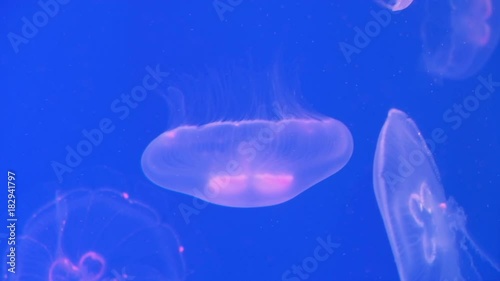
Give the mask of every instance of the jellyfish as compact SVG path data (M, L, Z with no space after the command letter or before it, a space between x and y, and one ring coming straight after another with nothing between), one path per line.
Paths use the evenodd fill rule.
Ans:
M14 253L9 249L5 256L3 280L16 281L52 281L75 280L96 281L127 280L142 281L150 280L167 281L183 280L185 273L181 247L175 234L169 226L161 222L157 213L145 204L130 199L128 194L110 190L95 190L79 189L57 197L55 201L42 208L33 214L16 240Z
M394 12L403 10L410 6L413 2L413 0L376 0L377 3L386 8Z
M211 107L215 105L216 114L215 118L203 118L197 122L184 122L169 129L154 139L147 147L142 156L142 169L147 178L157 185L170 190L186 194L214 204L233 207L259 207L275 205L288 201L312 186L334 174L344 167L350 158L353 150L353 140L349 130L341 121L309 111L299 105L294 96L273 72L262 75L240 74L234 71L228 76L217 74L207 76L207 84L191 91L191 100L196 102L190 106L185 103L188 99L179 88L170 87L166 93L182 104L174 107L174 111L179 115L179 108L190 109L198 116L206 117ZM199 100L208 97L209 101ZM216 91L210 91L215 87Z
M500 35L500 16L498 3L488 0L455 1L451 0L426 0L425 9L425 14L421 28L422 47L421 64L425 71L436 77L459 80L467 78L477 73L487 62L497 45ZM376 0L382 6L393 11L405 10L414 1L410 0Z
M500 266L478 247L467 231L464 210L452 199L446 199L435 162L420 132L414 122L403 112L392 108L380 133L375 154L373 172L374 190L401 280L482 280L481 271L477 269L479 264L487 265L495 275L495 281L500 277Z
M500 17L498 3L490 0L455 1L428 0L427 11L421 31L423 46L422 60L426 70L431 74L440 77L451 79L463 79L474 75L484 66L497 46L500 29Z

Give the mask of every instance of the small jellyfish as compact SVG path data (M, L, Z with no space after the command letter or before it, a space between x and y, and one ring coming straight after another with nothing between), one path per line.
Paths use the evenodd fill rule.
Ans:
M423 44L422 62L425 68L429 73L438 77L453 79L464 79L477 73L486 63L496 48L500 35L500 23L499 2L488 0L454 1L450 0L427 0L426 12L421 32Z
M376 0L377 3L386 8L394 12L403 10L410 6L412 4L413 0Z
M239 89L254 89L250 91L237 91L225 88L218 100L228 100L237 97L236 103L241 109L227 111L222 108L216 110L222 113L215 120L195 125L184 124L168 130L152 141L145 150L142 157L142 167L145 174L152 182L167 189L190 195L215 204L234 207L259 207L280 204L293 198L302 192L340 170L349 161L353 148L353 141L349 129L341 122L329 117L307 113L301 107L294 104L292 95L283 96L284 86L280 83L273 83L270 88L263 89L258 86L263 82L257 78L235 83ZM198 113L207 111L211 103L201 103L198 98L192 97L198 104ZM224 116L228 112L245 113L241 119ZM237 78L231 76L228 81L219 84L227 85ZM169 89L177 98L180 90ZM191 108L197 105L185 106L181 105L175 108ZM198 92L203 98L211 92ZM241 105L249 105L258 108L241 108ZM267 104L271 104L271 110L266 110ZM256 112L250 116L246 112ZM251 102L245 101L250 96Z
M483 276L477 265L481 262L490 268L495 280L499 280L500 266L485 254L471 238L465 226L465 215L462 209L451 199L446 200L445 195L433 157L415 123L403 112L392 108L380 133L375 154L373 172L374 190L401 280L482 280ZM493 276L487 276L488 280L492 280Z
M60 196L53 202L37 211L29 220L16 241L15 253L9 248L4 263L4 280L15 281L65 281L70 280L103 281L122 280L147 281L151 280L166 281L183 280L185 270L177 237L169 226L161 222L157 213L147 206L129 198L128 194L109 190L86 190L82 189Z
M425 0L425 8L421 30L422 45L421 62L422 68L431 75L436 77L459 80L467 78L475 74L485 65L496 48L500 35L500 20L499 3L491 0L475 0L465 1L443 0ZM413 0L375 0L378 4L394 12L404 10L412 4Z

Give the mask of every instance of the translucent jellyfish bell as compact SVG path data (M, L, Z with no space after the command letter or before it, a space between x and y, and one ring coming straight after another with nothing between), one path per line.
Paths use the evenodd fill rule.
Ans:
M422 40L421 64L425 71L436 78L459 79L464 79L476 74L487 62L496 49L500 38L500 14L498 1L486 0L461 1L445 0L423 0L425 7L422 16L421 36ZM394 12L405 10L412 4L414 0L374 0L380 5Z
M283 85L272 84L267 90L247 92L247 96L271 92L271 96L261 97L247 104L254 106L259 104L259 112L269 104L273 104L274 115L258 113L256 117L231 120L219 115L219 121L211 121L195 125L180 125L165 132L152 141L143 153L142 160L142 167L145 174L152 182L164 188L190 195L215 204L236 207L257 207L273 205L288 201L310 187L339 171L349 161L353 148L353 140L350 132L344 124L330 117L308 114L301 108L292 104L293 97L283 98ZM245 104L245 93L224 89L223 94L226 98L237 97L242 100L235 105ZM202 109L210 106L199 102ZM263 83L252 78L251 83ZM197 95L211 95L200 91ZM284 113L284 107L293 112ZM249 108L244 112L252 112Z
M129 193L122 193L108 189L93 190L87 189L76 189L66 194L59 196L52 202L34 213L27 221L23 229L15 241L15 247L9 247L4 255L2 280L15 281L108 281L115 280L128 281L132 280L139 281L153 280L158 281L183 281L186 274L181 246L175 233L169 225L163 223L155 210L140 202L130 199Z
M489 60L492 54L496 49L500 35L500 21L499 2L490 0L458 1L427 0L426 14L422 26L421 32L423 44L422 61L429 73L440 78L457 79L464 79L476 74Z
M488 265L495 277L489 275L487 280L499 280L500 266L485 254L470 237L465 225L465 213L452 199L446 200L444 192L434 160L414 122L402 111L391 109L380 133L375 154L373 171L374 189L378 205L382 216L401 280L483 280L482 271L476 266L481 263Z
M411 5L413 1L414 0L376 0L377 3L386 8L392 11L400 11L405 9Z

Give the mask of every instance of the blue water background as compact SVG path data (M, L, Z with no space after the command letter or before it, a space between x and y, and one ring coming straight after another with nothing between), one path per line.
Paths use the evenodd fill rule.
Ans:
M443 112L470 95L478 83L476 76L460 81L435 79L424 72L419 62L421 51L420 25L425 11L420 3L397 15L392 15L391 22L348 64L339 47L340 42L352 43L355 34L353 27L363 27L373 18L369 11L381 11L380 7L371 1L256 1L244 0L221 20L210 1L154 1L131 3L124 1L70 1L26 44L21 44L16 54L5 35L9 32L20 32L23 16L30 17L40 9L36 1L7 1L2 4L1 76L3 97L2 170L14 169L18 178L18 216L20 225L42 205L54 200L56 191L67 191L78 186L93 188L112 186L150 205L176 230L185 248L186 280L280 280L283 272L312 254L318 237L330 237L341 246L311 274L310 280L397 280L397 271L372 188L372 164L377 137L389 109L395 107L407 112L416 122L424 136L429 136L434 128L442 128L448 136L446 142L437 145L434 154L447 195L455 198L468 215L470 233L496 257L500 259L500 190L500 122L498 89L456 131L442 119ZM286 63L296 65L299 70L301 93L308 107L344 122L351 130L354 140L354 153L351 160L341 171L288 202L277 206L252 209L240 209L209 205L186 224L178 210L179 203L191 204L192 197L168 191L149 183L141 172L140 156L150 141L168 128L168 109L162 98L151 94L122 121L110 109L111 102L141 83L146 66L161 65L161 69L182 73L244 58L250 55L255 61L270 63L278 56ZM108 117L116 127L80 164L59 183L51 165L52 161L64 162L67 145L74 147L82 138L82 130L96 128L101 119ZM496 52L478 74L500 80L500 53Z

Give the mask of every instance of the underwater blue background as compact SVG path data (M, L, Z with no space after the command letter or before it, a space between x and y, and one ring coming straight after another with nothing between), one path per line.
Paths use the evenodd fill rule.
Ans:
M64 192L79 187L92 188L109 187L126 192L159 212L164 220L175 229L185 249L186 280L281 280L283 272L312 254L317 244L316 239L330 236L339 246L311 275L309 280L398 280L397 271L373 191L372 182L372 163L379 131L390 108L395 107L404 111L416 122L425 137L430 137L433 128L443 128L448 140L436 146L434 153L446 194L455 198L467 213L469 233L495 258L500 259L500 112L499 88L455 130L442 118L443 113L472 93L478 83L477 75L491 76L500 81L500 54L497 50L478 74L459 81L435 78L425 73L420 62L421 50L420 25L425 12L423 1L398 14L392 14L390 23L348 63L339 47L340 42L352 43L356 26L363 27L374 18L369 12L383 9L373 1L259 1L243 0L220 18L211 1L149 1L138 3L119 1L69 1L16 53L6 35L10 32L20 33L23 17L30 17L41 8L36 1L2 1L1 79L3 88L2 171L14 170L17 176L18 216L20 226L43 205L54 200L57 192ZM303 101L307 107L343 122L349 127L354 139L354 154L342 170L288 202L273 207L242 209L210 205L186 222L178 211L179 203L191 204L193 198L152 185L143 175L140 164L141 154L150 141L168 128L168 108L161 96L151 93L122 120L109 108L113 101L140 84L148 66L160 65L162 70L180 74L201 71L206 65L215 66L249 57L257 64L272 65L278 56L284 63L297 67ZM52 167L53 161L64 163L67 145L74 147L83 139L82 130L96 129L103 118L110 118L116 127L80 164L59 180ZM159 91L169 86L166 78Z

